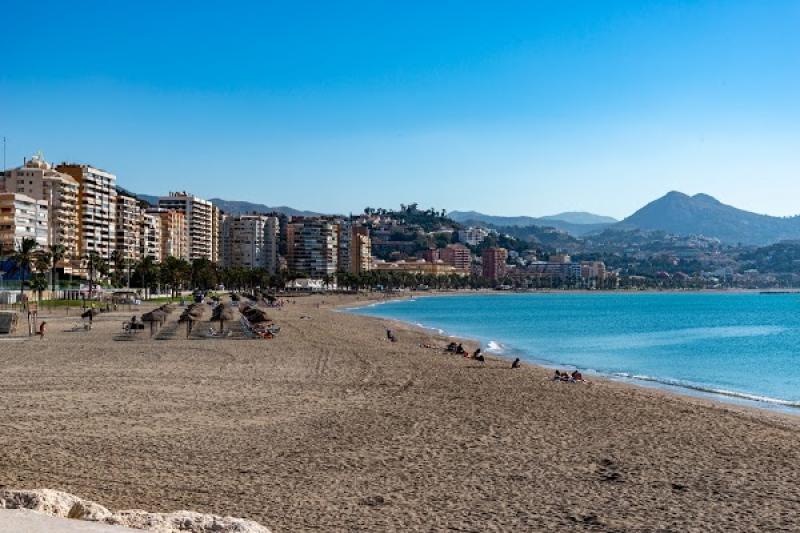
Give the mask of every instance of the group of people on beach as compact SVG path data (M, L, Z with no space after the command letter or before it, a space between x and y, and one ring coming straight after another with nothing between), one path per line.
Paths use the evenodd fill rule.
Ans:
M558 370L555 371L552 381L557 381L574 383L581 382L586 382L582 375L580 371L576 369L571 374L566 371L562 372Z
M454 353L458 355L462 355L464 358L473 359L483 363L485 362L485 359L481 352L481 349L479 348L471 354L465 349L461 343L450 342L445 349L445 351L450 353Z

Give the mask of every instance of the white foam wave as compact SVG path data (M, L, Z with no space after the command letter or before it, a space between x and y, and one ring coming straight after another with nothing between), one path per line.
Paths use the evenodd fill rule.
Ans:
M723 396L743 400L765 403L787 407L800 408L800 401L795 401L736 391L729 390L701 384L667 378L662 378L645 375L633 374L621 372L611 374L614 376L623 378L655 383L672 387L682 388L704 393Z

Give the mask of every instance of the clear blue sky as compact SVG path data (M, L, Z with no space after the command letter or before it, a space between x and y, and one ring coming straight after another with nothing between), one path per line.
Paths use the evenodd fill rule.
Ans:
M565 210L585 210L621 217L670 190L708 193L739 207L777 215L800 214L800 2L793 0L531 2L253 2L31 2L7 0L1 3L4 34L0 62L0 135L7 135L9 167L41 148L49 160L83 160L116 173L122 187L154 195L184 189L206 197L238 199L324 211L344 212L417 201L422 205L512 215L543 215Z

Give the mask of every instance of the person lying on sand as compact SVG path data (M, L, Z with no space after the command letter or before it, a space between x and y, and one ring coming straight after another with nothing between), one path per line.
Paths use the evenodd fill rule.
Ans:
M575 383L576 382L581 382L588 383L588 381L584 379L581 373L576 369L572 374L571 376Z
M457 346L455 342L450 342L446 348L447 353L448 352L455 352L457 347Z
M516 358L512 363L511 368L513 369L520 368L520 358Z
M552 381L561 381L562 378L561 373L559 370L555 370L554 377L553 375Z
M476 351L476 356L475 354L474 359L481 363L485 363L485 359L483 355L477 352Z

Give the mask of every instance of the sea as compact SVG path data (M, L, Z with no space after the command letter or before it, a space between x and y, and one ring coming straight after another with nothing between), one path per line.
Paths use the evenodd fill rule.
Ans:
M616 379L729 401L800 414L800 294L728 293L640 293L589 292L585 293L509 293L412 297L351 309L355 313L405 321L449 335L474 339L480 342L484 351L554 368L579 369L585 374L597 374Z

